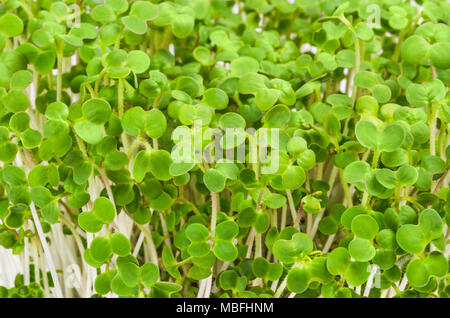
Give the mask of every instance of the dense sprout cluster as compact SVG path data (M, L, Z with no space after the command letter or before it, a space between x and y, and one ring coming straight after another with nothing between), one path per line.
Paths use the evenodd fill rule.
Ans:
M445 0L240 0L179 0L169 1L83 0L3 0L0 7L0 267L0 297L450 297L448 266L450 210L449 172L449 148L450 6ZM221 154L221 160L206 160Z

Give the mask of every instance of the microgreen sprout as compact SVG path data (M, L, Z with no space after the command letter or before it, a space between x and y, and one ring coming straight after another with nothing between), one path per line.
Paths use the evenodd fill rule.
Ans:
M50 1L3 0L0 6L0 297L196 297L267 297L353 297L450 297L449 270L449 228L450 222L449 159L450 6L447 1L361 0L266 1L212 0L172 1L122 0Z

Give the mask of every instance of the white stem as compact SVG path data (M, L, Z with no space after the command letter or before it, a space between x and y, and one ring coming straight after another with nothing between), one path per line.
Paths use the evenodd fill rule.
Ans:
M282 230L286 227L287 217L287 207L285 204L282 208L281 223L280 230Z
M143 232L141 232L139 236L134 249L133 254L134 257L137 257L138 254L143 242L145 237Z
M322 251L323 254L326 254L329 250L333 242L336 235L337 234L333 234L329 236L326 242Z
M306 231L307 235L311 237L311 230L312 226L313 218L312 214L308 213L307 212L307 216Z
M312 228L310 234L309 232L309 236L313 239L314 238L318 228L320 220L321 220L324 214L325 210L326 209L322 209L316 217ZM333 167L332 171L331 172L329 180L330 189L328 192L328 196L332 190L337 177L339 171L337 167Z
M218 193L212 192L211 195L211 202L212 206L211 207L212 211L211 220L211 236L214 237L215 237L215 232L217 215L219 206L218 207L219 201Z
M294 223L297 217L297 212L295 209L295 207L291 191L288 189L286 189L286 192L290 209L292 220L293 224ZM299 229L299 225L296 225L296 228Z
M318 229L319 223L323 216L325 211L325 209L321 209L323 210L319 212L314 220L314 222L310 232L309 235L312 238L314 238ZM309 213L308 216L310 215Z
M35 208L34 203L30 203L30 208L35 225L44 251L44 255L54 283L56 296L61 299L63 296L61 288L52 257L50 253L50 250L44 235L44 233L39 219Z
M251 256L251 254L255 237L256 233L255 227L252 227L250 231L251 231L249 235L246 243L248 247L247 248L246 258L249 259Z
M40 282L40 268L38 260L39 259L38 250L36 246L36 244L34 244L34 240L33 239L29 240L31 241L33 256L34 270L34 274L35 282Z
M206 280L206 285L204 293L203 298L210 298L211 289L212 283L212 273Z
M274 296L275 298L279 298L283 292L287 284L287 276L286 276L276 291L276 292Z
M278 216L277 209L273 209L271 215L271 225L272 227L276 227L277 229L278 225Z
M197 296L197 298L204 298L204 292L206 285L207 277L206 279L202 279L200 282L199 289Z
M370 293L370 289L371 290L374 278L375 274L376 275L378 268L376 265L372 265L372 269L369 276L364 292L363 296L366 297L368 297Z
M158 266L158 257L157 253L151 234L151 229L148 230L145 226L141 225L136 223L136 224L139 228L144 234L149 248L150 257L152 262L156 265Z
M87 271L87 276L85 293L85 297L87 298L91 297L97 272L96 273L96 269L90 266L88 266ZM92 233L86 233L87 246L89 247L94 237Z
M392 288L391 286L390 288L383 290L380 296L380 298L385 298L387 297L389 292Z
M391 298L396 294L396 290L392 287L389 289L389 293L387 297L390 298Z
M166 222L162 213L159 213L161 222L162 230L163 228L163 233L166 238L164 239L164 243L171 249L172 249L171 240L170 242L169 234Z
M273 282L270 289L275 292L276 292L276 291L278 284L279 280L275 280L277 281L273 281Z
M40 268L41 268L43 272L42 279L43 277L44 289L44 295L50 295L49 285L48 280L47 269L44 258L46 256L42 257L41 257L44 253L41 245L38 245L38 243L35 244L37 244L40 257L39 258Z
M405 289L408 282L408 280L406 276L406 274L405 274L402 281L401 282L399 286L399 290L402 291Z
M24 240L24 283L25 285L29 285L30 283L30 273L29 262L30 258L29 253L29 240L30 239L26 238Z

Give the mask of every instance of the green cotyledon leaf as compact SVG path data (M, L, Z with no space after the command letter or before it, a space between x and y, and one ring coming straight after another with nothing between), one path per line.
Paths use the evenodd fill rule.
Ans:
M450 297L447 229L450 224L450 191L448 187L450 107L448 103L450 27L448 2L435 0L409 1L241 1L147 1L143 0L37 1L6 0L0 3L0 224L0 246L4 249L1 274L20 273L0 289L0 298L82 297L109 298L446 298Z

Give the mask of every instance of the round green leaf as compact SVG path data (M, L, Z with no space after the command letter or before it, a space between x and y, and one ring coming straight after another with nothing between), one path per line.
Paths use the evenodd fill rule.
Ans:
M231 240L238 235L239 229L239 227L235 222L231 221L224 221L217 225L216 230L216 235L218 239L225 240Z
M417 169L410 165L402 165L396 172L396 178L399 183L403 185L411 186L417 181L418 177L418 173Z
M167 126L167 121L165 115L158 109L153 109L148 112L147 112L145 121L144 126L145 131L149 137L154 138L158 138L162 136L166 130Z
M108 238L102 237L97 237L93 239L89 248L90 249L90 253L93 259L98 262L102 263L106 261L111 257L112 253L112 249L111 244Z
M152 3L145 1L137 1L133 3L130 11L130 15L136 16L142 19L147 21L149 20L153 20L158 17L158 6Z
M222 173L215 169L208 169L205 173L203 177L203 181L208 189L212 192L221 192L225 187L226 178Z
M366 71L360 71L355 75L355 79L354 80L356 85L362 88L370 89L374 88L377 83L377 81L376 77L373 73Z
M400 147L403 142L405 134L403 129L401 125L395 124L391 124L386 126L381 133L379 140L379 147L380 151L392 152L393 151Z
M237 258L238 254L238 250L237 248L231 241L217 240L214 245L213 252L214 250L214 255L219 259L225 262L232 262Z
M228 105L228 100L229 102L228 96L224 91L218 88L210 88L205 91L205 92L203 96L203 101L210 106L216 109L225 109Z
M419 226L411 224L406 224L401 226L397 232L396 237L398 245L404 250L410 253L420 253L424 248L426 244L426 239L422 229Z
M430 275L423 261L419 259L415 259L409 263L406 269L406 278L407 276L409 282L413 284L414 286L421 287L426 285L429 280L430 276Z
M193 223L195 224L190 224L186 229L186 236L191 242L195 242L199 241L200 242L204 241L208 238L209 234L209 232L207 228L203 225L198 223Z
M297 266L295 267L289 271L287 278L287 285L286 285L289 291L296 293L300 293L304 292L307 288L309 284L309 282L311 278L310 273L307 267L303 266L299 267Z
M289 166L284 172L282 175L282 182L283 186L287 189L292 189L290 190L296 189L302 186L306 179L306 175L303 168L299 166Z
M412 35L405 40L401 45L401 53L402 57L406 62L414 64L418 64L421 60L428 56L429 51L430 47L427 41L423 37L416 35Z
M443 223L441 218L437 212L433 209L425 209L420 213L419 218L419 225L424 234L427 239L431 240L439 238L442 234L443 228Z
M185 38L190 35L194 28L194 19L191 15L185 14L180 14L176 16L175 16L173 20L171 25L173 34L178 38L184 39Z
M114 253L120 256L125 256L129 254L131 250L131 245L128 239L122 234L118 232L117 232L113 234L109 237L112 249Z
M365 214L361 214L353 218L351 225L351 229L358 238L366 239L369 240L373 239L378 232L379 228L378 224L374 218L369 215Z
M101 125L92 123L88 121L83 121L76 123L74 126L75 131L80 138L90 144L96 144L100 142L103 137L103 126Z
M348 248L348 250L351 256L357 261L361 262L365 262L370 260L375 256L376 252L375 248L372 245L369 240L361 238L356 238L350 242Z
M105 24L114 21L116 17L114 12L111 6L107 5L99 5L94 7L90 14L93 19L101 23Z
M167 151L163 150L159 150L151 152L149 160L150 164L149 169L158 180L166 181L171 179L172 177L169 171L170 166L172 162L170 155Z
M118 271L121 279L124 284L129 287L133 287L137 285L139 283L140 275L140 269L136 264L129 262L124 262L126 263L122 263L118 264Z
M124 113L124 114L121 121L122 125L123 128L126 133L132 136L137 136L144 127L147 115L142 107L133 107L129 109Z
M378 146L379 134L379 133L375 125L369 121L365 120L360 120L356 125L355 130L356 136L359 142L364 146L373 149L377 151Z
M108 199L104 197L100 197L95 200L93 208L93 211L97 218L104 223L109 223L113 221L115 216L115 209L113 203Z
M127 66L131 68L131 69L134 73L139 74L144 72L149 68L150 64L150 59L148 55L142 51L138 50L135 50L128 53L127 62Z
M430 49L430 57L433 65L437 67L437 68L446 69L450 68L450 59L448 55L448 53L450 50L450 43L448 42L439 42L434 44L433 44Z
M24 26L23 23L21 19L15 15L11 13L4 13L0 19L0 28L1 32L6 34L7 36L14 37L20 35L23 31Z
M245 56L241 57L239 57L233 60L230 64L231 77L232 76L239 76L243 75L247 73L257 73L259 70L259 65L258 61L251 57Z
M13 113L24 111L29 107L29 100L27 96L20 90L10 90L7 94L3 96L2 101L6 107L9 112L15 112Z
M158 266L152 263L145 263L141 268L141 280L143 285L147 287L152 287L157 281L159 277L160 273Z
M93 212L82 212L78 217L78 223L82 229L86 231L86 232L95 233L100 231L103 225L103 223L99 220L98 219Z
M371 170L370 171L370 167L368 163L364 161L355 161L346 166L343 172L343 177L345 181L349 183L353 183L357 182L364 181Z

